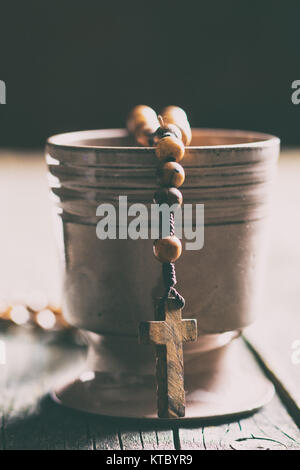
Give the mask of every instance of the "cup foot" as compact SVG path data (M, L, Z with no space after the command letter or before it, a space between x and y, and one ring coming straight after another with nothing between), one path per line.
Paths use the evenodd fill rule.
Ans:
M250 352L246 348L241 338L215 350L203 352L200 356L194 357L187 354L186 361L185 386L186 392L186 416L179 420L224 418L250 413L267 404L272 398L274 394L273 384L267 379L259 368ZM126 372L115 374L105 371L94 371L87 368L75 379L53 392L53 399L59 404L90 413L114 417L156 420L163 421L157 416L156 405L156 389L155 378L153 374L143 375Z

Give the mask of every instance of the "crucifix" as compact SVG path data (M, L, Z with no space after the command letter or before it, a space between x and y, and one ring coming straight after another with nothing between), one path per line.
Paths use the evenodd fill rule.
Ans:
M141 344L152 344L156 346L156 369L157 391L158 415L161 418L177 418L185 416L184 368L183 361L183 342L190 341L196 341L197 337L197 322L193 319L182 319L182 312L178 305L177 300L173 297L168 297L165 302L164 309L156 308L155 321L141 322L139 326L139 339Z

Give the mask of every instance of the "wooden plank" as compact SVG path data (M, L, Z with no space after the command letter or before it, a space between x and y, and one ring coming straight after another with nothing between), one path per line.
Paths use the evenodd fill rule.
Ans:
M202 427L195 427L191 428L181 428L179 429L179 433L180 449L185 450L196 450L194 449L204 450L207 448L206 447L204 439L204 428Z
M143 448L143 444L141 438L141 434L137 431L120 431L120 437L121 449L124 450L142 450Z
M174 449L174 443L173 432L170 430L153 430L151 431L141 431L141 437L143 444L143 449L148 450L159 450L159 449L163 450Z
M149 426L138 431L138 424L134 428L124 421L118 422L118 428L115 420L87 414L65 408L55 404L45 393L51 388L58 378L65 377L67 370L71 368L73 376L74 372L68 359L71 355L73 362L78 361L78 370L82 365L80 359L83 355L81 349L72 348L72 354L68 353L68 348L64 345L53 345L41 344L25 331L21 330L14 330L16 335L7 335L6 341L9 358L13 358L16 352L21 348L22 354L19 362L9 360L0 379L1 390L0 399L1 420L0 437L0 449L77 449L104 450L156 448L173 448L173 436L172 431L149 430Z
M46 411L43 418L46 423L48 418L49 425L46 431L48 446L52 449L77 450L93 450L93 441L89 432L88 421L86 414L66 409L52 403L51 419L49 421L50 405L48 414Z
M120 450L121 448L119 433L116 424L115 420L109 420L111 419L91 415L87 415L87 431L92 440L93 446L93 450ZM80 428L77 433L80 435Z
M125 450L142 449L174 449L174 435L172 430L168 428L166 424L162 430L161 425L153 423L149 423L140 421L133 421L127 424L124 419L120 426L119 432L121 448Z
M257 352L282 392L282 396L289 401L290 409L296 420L300 423L300 314L299 297L300 275L300 221L299 215L300 197L299 177L300 171L300 150L285 152L280 161L278 179L274 193L274 205L270 222L269 253L261 314L257 322L245 331L246 337Z
M170 430L155 430L157 445L159 449L167 449L165 450L171 449L175 449L174 442L173 432Z
M162 428L159 424L140 420L131 420L123 419L121 420L115 419L118 424L119 434L119 438L121 449L126 450L158 449L174 449L174 439L172 430L167 427L167 425Z
M289 449L300 448L300 432L278 399L253 416L246 418L234 423L185 429L173 426L174 430L140 422L129 424L125 421L94 416L61 407L57 405L44 395L57 375L65 373L65 367L69 368L65 346L51 348L48 344L42 345L38 343L40 350L39 356L41 360L40 366L36 365L38 372L44 367L44 374L32 374L31 365L34 361L33 357L37 352L36 345L25 347L21 366L10 363L9 368L14 374L13 378L10 372L1 375L0 407L2 416L0 435L0 445L2 449L108 449L116 450L123 448L127 450L138 449L230 449L234 448L245 449ZM7 337L8 342L12 341L13 348L22 345L29 337L19 334L17 340ZM62 366L65 360L67 366ZM56 365L53 371L55 361Z
M300 448L300 432L280 401L278 397L275 397L270 404L252 416L242 419L238 421L220 425L210 425L203 427L186 429L180 428L180 437L181 449L188 450L196 449L211 450L294 450Z
M1 337L5 341L7 352L7 363L1 366L0 385L2 392L0 396L0 409L2 414L0 436L0 447L7 449L55 449L76 448L79 441L82 448L90 448L92 445L86 437L84 445L77 435L85 436L86 424L80 421L80 415L57 405L46 395L48 391L59 378L67 376L71 369L70 356L79 369L82 363L82 350L77 347L71 347L72 355L65 344L64 348L56 344L48 345L40 342L39 337L35 337L24 329L13 329L11 334Z
M279 399L276 397L268 405L252 415L235 421L227 422L223 418L223 424L216 420L210 425L208 421L201 426L189 427L180 427L179 432L180 449L188 450L194 449L215 450L252 450L283 449L283 450L300 448L300 432L292 419ZM239 354L243 361L244 367L252 374L258 366L252 353L247 347L245 343L240 342L239 347Z
M283 445L288 449L300 449L300 433L299 429L290 416L278 397L277 395L271 403L258 414L253 416L253 419L260 431Z

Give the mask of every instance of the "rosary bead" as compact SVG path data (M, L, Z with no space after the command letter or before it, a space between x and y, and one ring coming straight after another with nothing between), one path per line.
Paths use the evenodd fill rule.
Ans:
M182 246L180 241L177 237L173 235L159 239L154 242L153 249L155 257L162 263L172 263L176 261L180 257L182 250Z
M167 162L158 170L158 175L161 185L165 187L173 187L177 188L181 186L184 182L185 178L185 173L183 167L179 164L175 162Z
M192 134L191 130L186 114L182 108L175 106L168 106L162 110L161 114L168 127L171 124L176 125L181 130L182 136L182 140L185 146L188 146L190 143L192 138Z
M181 161L184 155L185 149L183 144L181 140L180 140L174 136L167 136L159 140L156 147L155 151L158 158L162 161L173 160L177 162Z
M130 133L135 134L138 128L145 126L153 129L153 133L159 126L159 122L157 116L155 112L151 107L144 105L139 105L134 107L130 113L127 120L127 128Z
M45 309L40 311L36 314L36 321L39 326L46 330L49 330L55 327L57 320L56 315L49 309Z
M27 323L28 322L30 318L30 314L27 308L23 305L16 305L14 306L13 306L10 312L10 317L13 322L18 325L22 325Z
M180 121L186 120L188 121L187 115L185 111L181 108L178 106L171 105L166 107L165 107L160 114L163 116L167 116L169 117L176 118Z
M170 206L177 204L181 207L183 200L182 193L176 188L174 187L170 187L172 188L162 188L155 193L154 198L154 202L157 204L167 204Z

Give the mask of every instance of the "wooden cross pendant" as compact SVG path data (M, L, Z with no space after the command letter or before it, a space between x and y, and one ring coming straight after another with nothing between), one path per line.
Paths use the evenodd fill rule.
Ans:
M156 368L157 390L158 416L161 418L177 418L185 416L184 368L183 361L183 350L182 343L185 341L196 341L197 337L197 324L196 320L182 319L182 313L176 304L176 298L168 298L165 303L165 310L156 308L155 321L141 322L139 328L139 339L141 344L154 344L156 347Z

